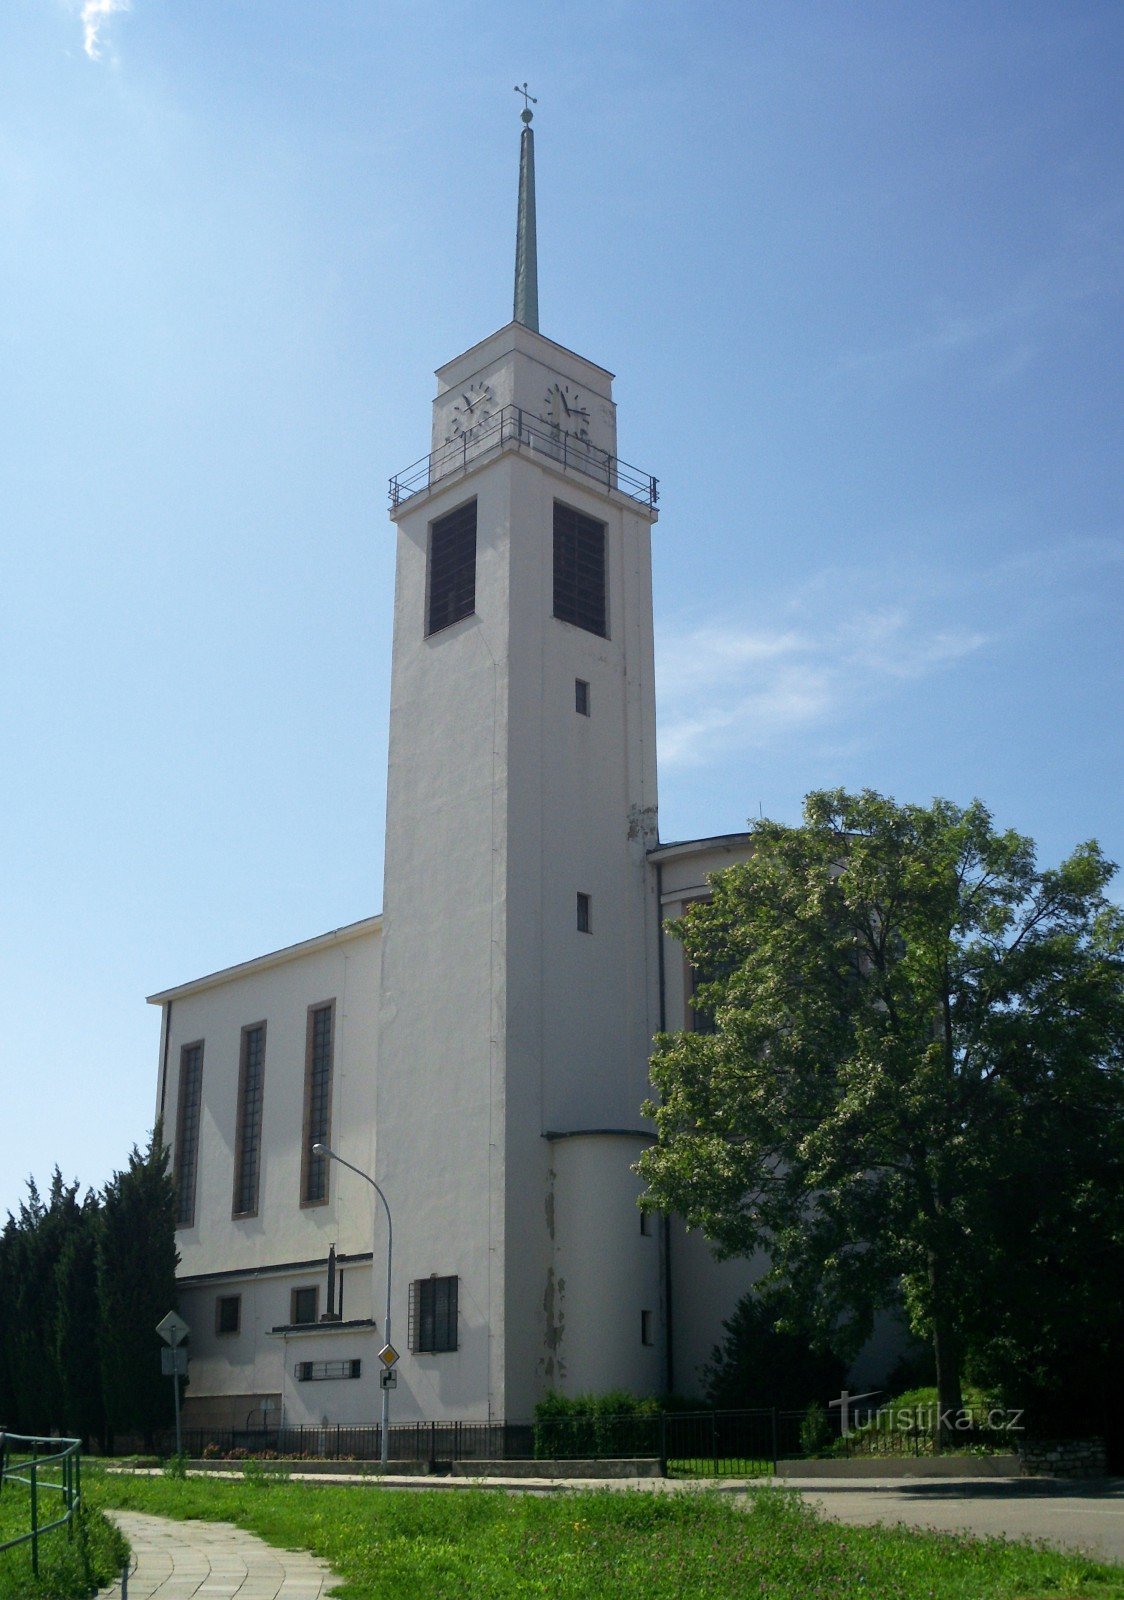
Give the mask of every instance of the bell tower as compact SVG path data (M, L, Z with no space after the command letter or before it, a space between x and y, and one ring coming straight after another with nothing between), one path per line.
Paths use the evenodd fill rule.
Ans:
M656 518L656 481L619 461L611 374L539 333L531 103L523 110L513 321L438 370L430 453L390 484L397 543L374 1168L395 1212L395 1305L404 1308L411 1283L456 1278L457 1348L408 1354L401 1364L396 1416L527 1419L544 1389L660 1388L660 1243L643 1232L631 1166L647 1137L639 1115L658 1004L658 909L646 854L657 838L650 530Z

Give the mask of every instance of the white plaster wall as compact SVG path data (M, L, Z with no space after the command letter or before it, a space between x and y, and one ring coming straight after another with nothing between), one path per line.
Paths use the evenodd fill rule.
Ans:
M307 1013L309 1005L336 1000L331 1121L333 1146L347 1159L364 1168L371 1161L379 953L378 929L367 930L270 964L268 960L212 978L205 986L164 1001L168 1037L167 1079L163 1094L164 1129L174 1160L181 1046L200 1039L204 1042L202 1096L194 1226L176 1230L181 1277L327 1256L330 1242L348 1254L372 1248L368 1207L341 1189L339 1168L331 1170L328 1204L304 1207L300 1202L301 1139L303 1124ZM261 1173L257 1216L232 1218L238 1076L242 1027L266 1022Z
M631 1169L644 1145L641 1137L590 1135L553 1140L553 1263L548 1287L549 1343L543 1370L549 1386L571 1395L622 1389L638 1395L659 1393L664 1387L665 1331L661 1294L660 1225L653 1217L650 1234L643 1234L637 1200L643 1185ZM651 1312L652 1344L642 1343L641 1311Z
M376 1170L396 1219L394 1300L403 1324L396 1345L405 1350L408 1283L434 1273L459 1277L460 1347L456 1352L403 1357L394 1405L405 1418L488 1417L490 1400L503 1394L503 1038L505 1011L507 554L510 519L510 458L504 457L405 510L399 517L388 787ZM429 638L424 635L429 524L474 495L478 502L476 614Z

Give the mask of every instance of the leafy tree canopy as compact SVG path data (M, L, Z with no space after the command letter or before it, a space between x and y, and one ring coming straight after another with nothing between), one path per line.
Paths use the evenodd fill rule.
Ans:
M1124 921L1105 893L1114 871L1094 842L1081 845L1056 869L1039 869L1030 839L997 829L983 804L908 806L869 791L809 794L801 827L757 823L751 859L713 877L712 894L673 926L698 974L698 1004L713 1016L716 1030L660 1036L652 1064L658 1142L640 1161L652 1205L678 1211L726 1257L764 1248L772 1258L771 1280L815 1313L822 1336L847 1353L868 1334L874 1309L903 1300L911 1328L932 1342L942 1405L958 1405L964 1353L1004 1350L1012 1373L1037 1336L1040 1369L1080 1329L1086 1348L1104 1348L1108 1290L1086 1286L1080 1304L1054 1302L1053 1328L1036 1333L1027 1318L1072 1280L1066 1249L1097 1254L1103 1269L1124 1259Z

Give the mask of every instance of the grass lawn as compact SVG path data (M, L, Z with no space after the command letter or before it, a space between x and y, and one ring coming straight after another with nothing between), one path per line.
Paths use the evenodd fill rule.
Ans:
M1019 1545L900 1530L845 1528L820 1519L795 1496L769 1487L751 1492L746 1510L727 1497L702 1491L673 1494L586 1492L535 1497L486 1490L396 1491L370 1486L118 1477L91 1473L86 1481L96 1504L235 1522L277 1545L309 1549L326 1560L344 1581L339 1594L347 1600L518 1600L539 1596L553 1600L682 1600L766 1597L778 1600L1049 1600L1124 1600L1124 1569Z
M66 1528L54 1529L40 1538L39 1580L33 1577L30 1544L0 1552L0 1600L82 1600L119 1573L126 1556L125 1542L97 1511L85 1510L80 1515L72 1538L68 1538ZM30 1492L18 1483L6 1482L0 1492L0 1544L30 1530ZM51 1521L62 1512L62 1501L58 1493L39 1493L39 1522Z

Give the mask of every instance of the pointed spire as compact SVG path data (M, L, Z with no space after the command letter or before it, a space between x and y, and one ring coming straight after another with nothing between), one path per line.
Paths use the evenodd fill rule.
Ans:
M530 125L533 117L530 106L538 101L529 95L525 82L522 87L516 86L515 92L524 95L525 107L520 116L524 124L521 136L513 320L539 332L534 157L534 135Z

